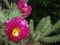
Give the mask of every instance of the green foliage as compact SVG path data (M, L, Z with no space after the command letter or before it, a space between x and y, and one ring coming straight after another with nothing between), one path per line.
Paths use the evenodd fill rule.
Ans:
M38 30L42 33L43 33L48 29L45 29L49 27L51 22L50 21L50 17L48 15L48 17L41 19L36 28L36 32Z
M60 35L56 35L56 36L49 37L45 37L41 39L43 41L47 43L55 43L60 41Z
M46 17L42 19L41 19L36 28L36 33L38 33L35 39L35 40L39 40L37 39L41 38L46 35L46 33L50 30L51 26L50 17L48 16Z
M37 34L36 36L35 34L36 38L35 36L34 40L38 40L43 41L47 43L55 43L60 41L59 37L60 39L60 35L54 36L50 36L52 37L46 36L48 35L55 32L57 29L57 32L59 27L60 29L60 21L59 19L55 25L52 25L50 21L50 17L48 16L45 18L41 19L41 20L38 24L36 28Z
M59 20L55 23L57 24L52 25L52 26L49 31L48 31L46 35L50 34L59 30L60 26L60 20Z
M0 9L0 23L4 23L7 19L4 15L2 11Z
M16 6L17 5L13 5L13 6L8 17L9 19L13 18L17 16L21 16L23 14L21 14Z
M35 33L31 33L31 35L34 35L32 36L32 39L34 39L34 41L37 41L40 40L40 42L45 42L45 43L55 43L60 41L60 35L58 34L54 36L49 36L50 34L55 32L58 31L58 28L60 28L60 20L57 21L56 24L53 25L53 24L51 24L50 16L48 16L41 19L36 28L35 28L36 30L35 31L31 31ZM33 24L32 23L34 21L30 20L30 23L29 24L30 24L32 30L34 26L32 26ZM33 42L35 44L35 42ZM48 36L47 36L48 35ZM37 43L36 44L37 44Z
M29 24L31 35L34 34L34 23L32 19L31 19Z
M27 3L29 0L26 0Z
M8 0L3 0L8 8L11 8L9 3Z
M29 26L30 26L30 28L32 31L31 31L32 39L34 39L34 41L37 41L40 40L40 42L45 42L45 43L55 43L60 41L59 37L60 38L60 35L58 34L54 36L50 36L50 34L55 32L58 31L59 28L60 28L60 20L57 21L56 24L53 25L51 22L51 20L50 20L50 16L48 16L41 19L36 27L36 28L34 28L34 25L33 25L33 20L30 20L30 23L29 23L30 25ZM35 29L35 30L34 30ZM33 30L34 30L34 31Z

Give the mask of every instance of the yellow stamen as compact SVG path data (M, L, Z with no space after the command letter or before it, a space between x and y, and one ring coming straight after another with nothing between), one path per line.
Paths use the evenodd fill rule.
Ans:
M14 28L12 32L12 35L15 37L19 36L20 30L19 28Z

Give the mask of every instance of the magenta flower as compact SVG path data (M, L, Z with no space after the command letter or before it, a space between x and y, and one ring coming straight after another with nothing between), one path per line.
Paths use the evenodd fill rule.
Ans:
M17 42L22 39L24 39L28 37L29 37L30 33L30 29L29 29L27 20L26 20L21 17L15 17L14 19L8 20L6 22L6 34L9 39L10 40L16 42Z
M28 16L31 14L31 10L32 10L31 6L28 5L25 1L26 0L19 0L17 4L17 6L20 11L23 15Z

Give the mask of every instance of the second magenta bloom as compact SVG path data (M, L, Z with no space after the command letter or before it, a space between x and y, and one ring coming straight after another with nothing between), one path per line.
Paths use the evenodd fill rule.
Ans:
M28 5L25 1L26 0L19 0L17 4L17 6L20 11L23 15L28 16L31 14L31 10L32 10L31 6Z

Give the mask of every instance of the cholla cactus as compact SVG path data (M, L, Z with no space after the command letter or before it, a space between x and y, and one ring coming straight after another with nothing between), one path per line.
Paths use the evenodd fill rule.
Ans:
M56 24L53 25L51 22L51 17L50 16L44 17L43 17L37 25L38 26L34 27L34 20L32 19L31 18L28 24L28 21L24 18L27 18L30 14L32 9L31 8L28 4L24 2L24 3L21 3L20 7L16 7L18 6L16 4L12 4L12 8L10 5L8 1L9 0L4 1L6 0L3 0L6 4L8 8L9 9L2 10L4 9L0 9L0 45L2 45L4 42L4 45L46 45L46 43L55 43L60 41L60 35L59 31L60 25L60 20L57 21ZM25 11L25 8L29 8L29 12L27 9L26 12L22 13L20 12ZM56 33L58 35L53 35L55 36L51 35L53 36L49 35L53 33ZM27 5L27 7L25 7L25 3ZM30 13L28 15L25 13ZM22 0L25 1L27 0ZM22 5L24 6L21 6Z

